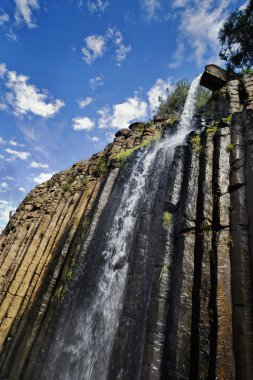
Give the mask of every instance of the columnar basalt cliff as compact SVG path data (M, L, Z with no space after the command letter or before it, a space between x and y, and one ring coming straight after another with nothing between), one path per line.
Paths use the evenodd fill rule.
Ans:
M146 190L140 197L135 213L135 228L130 240L126 234L126 244L130 244L126 282L119 303L121 307L112 342L109 362L105 366L102 355L98 357L95 367L102 366L106 372L98 379L173 379L226 379L253 380L253 306L252 293L253 257L253 76L245 75L242 79L230 78L218 86L207 105L195 117L195 130L190 133L185 144L177 146L172 157L159 150L146 183ZM1 235L0 305L0 379L28 379L87 378L74 376L76 369L67 367L73 377L61 377L61 367L69 357L66 352L55 358L53 352L58 350L56 342L68 322L67 340L74 351L72 332L77 321L74 317L74 310L91 310L89 304L100 277L100 268L104 265L105 257L101 254L106 235L134 169L144 160L151 160L147 152L166 137L171 142L178 123L165 120L156 120L152 123L134 123L129 128L118 131L113 142L89 160L79 162L69 169L53 176L50 180L38 186L25 198ZM122 280L124 260L113 263L113 271ZM101 347L101 352L106 351L107 347Z

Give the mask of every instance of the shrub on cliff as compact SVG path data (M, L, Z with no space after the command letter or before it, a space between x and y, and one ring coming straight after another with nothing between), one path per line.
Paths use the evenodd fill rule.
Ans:
M219 33L219 39L222 46L220 53L220 57L227 62L227 67L230 69L240 68L245 69L250 69L253 65L253 0L250 0L246 8L244 9L238 9L233 12L232 13L224 24Z
M188 93L190 86L190 82L186 79L182 79L176 83L172 92L169 92L167 97L165 100L161 98L159 100L160 104L158 110L158 115L164 118L175 117L177 120L177 116L182 114L184 106ZM196 99L196 110L205 105L211 96L211 92L203 87L199 87Z

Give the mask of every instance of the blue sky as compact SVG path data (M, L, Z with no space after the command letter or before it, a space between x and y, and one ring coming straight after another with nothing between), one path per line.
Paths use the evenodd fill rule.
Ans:
M219 47L217 33L230 11L244 5L246 1L219 0L127 0L1 0L0 7L0 227L7 223L9 210L14 210L30 190L40 183L50 178L52 174L69 167L75 162L89 157L94 153L103 149L112 139L117 129L125 127L135 120L149 120L157 105L158 96L165 96L166 88L171 89L176 81L182 78L192 79L203 70L205 64L212 63L222 64L218 58Z

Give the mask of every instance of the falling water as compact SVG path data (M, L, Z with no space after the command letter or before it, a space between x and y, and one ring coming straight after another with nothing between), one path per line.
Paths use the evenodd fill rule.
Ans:
M149 191L153 191L152 197L155 197L157 190L148 188L154 168L157 177L161 175L169 156L172 161L175 147L184 141L186 134L190 131L194 110L195 97L201 76L198 76L192 83L185 105L177 135L166 137L161 141L154 144L147 149L138 151L131 168L131 175L124 184L124 188L120 202L112 220L107 222L107 230L103 248L100 253L102 260L97 271L96 285L90 294L86 294L85 299L80 302L72 301L78 306L73 311L71 318L62 316L61 329L57 332L55 341L51 347L43 371L39 378L48 379L79 380L77 379L93 380L97 379L102 380L107 379L107 373L115 335L118 325L129 266L129 257L140 212L145 201L145 194Z

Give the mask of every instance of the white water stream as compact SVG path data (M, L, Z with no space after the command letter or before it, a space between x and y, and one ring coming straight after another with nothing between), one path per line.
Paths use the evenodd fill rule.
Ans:
M78 315L74 316L76 323L73 331L66 330L62 336L58 336L53 348L49 353L47 363L43 371L42 378L72 380L107 380L107 373L115 335L118 325L129 266L128 258L133 240L139 212L145 199L145 194L148 190L149 177L153 166L158 159L161 172L166 160L169 154L173 158L175 147L183 143L186 135L190 132L194 110L195 99L201 76L197 76L191 85L177 133L156 143L147 149L138 152L130 177L126 182L121 201L113 219L108 222L108 230L102 254L105 263L98 280L98 284L89 306L87 310L78 311ZM72 339L68 339L71 333Z

